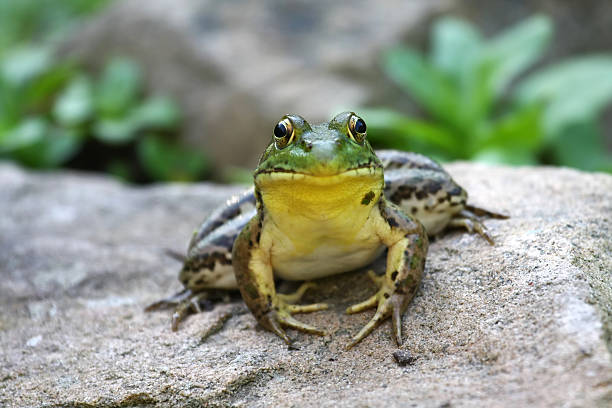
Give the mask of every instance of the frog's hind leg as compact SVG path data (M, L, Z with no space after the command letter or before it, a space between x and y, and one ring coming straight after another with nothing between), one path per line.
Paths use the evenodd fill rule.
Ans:
M489 210L474 206L466 204L464 210L469 212L474 216L491 218L498 219L508 219L509 215L497 213Z
M477 207L469 205L465 205L464 209L457 213L453 217L448 223L448 227L465 228L470 233L476 232L486 240L490 245L494 245L494 241L484 224L480 221L480 217L483 217L499 219L505 219L510 218L506 215L497 213Z
M167 298L154 302L146 307L144 311L149 312L157 310L174 308L174 312L172 316L171 323L172 331L177 331L179 325L189 314L202 312L204 310L212 310L214 307L214 300L221 300L227 303L230 298L230 291L220 290L211 290L195 292L189 289L185 289Z

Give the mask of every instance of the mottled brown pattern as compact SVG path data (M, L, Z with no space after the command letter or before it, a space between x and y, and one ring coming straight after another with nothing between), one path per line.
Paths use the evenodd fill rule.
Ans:
M385 170L402 169L402 168L411 169L433 170L435 171L442 170L441 166L433 160L425 156L416 153L408 152L402 152L394 150L379 150L375 152L383 163Z
M216 210L202 223L193 237L189 245L189 250L200 242L214 231L228 222L242 214L242 207L248 203L255 205L255 197L253 191L249 190L238 196L234 197L225 205L220 207Z
M390 277L394 284L396 292L405 294L406 295L402 303L402 312L404 311L414 295L422 278L428 246L428 238L423 226L417 221L404 213L395 205L384 200L381 200L380 208L381 214L393 228L399 229L403 231L408 239L408 243L404 253L404 258L398 268L391 273Z
M184 285L193 290L204 285L199 281L206 277L211 277L216 264L227 265L232 264L232 259L231 254L223 250L219 251L213 251L200 254L194 257L190 257L184 264L182 269L179 274L179 281ZM199 277L194 280L191 280L195 277ZM211 283L207 281L204 283Z
M261 316L267 313L270 309L270 305L265 295L260 292L254 276L255 271L252 271L249 266L252 256L252 251L260 245L257 239L261 232L260 216L256 215L247 225L240 234L234 245L232 252L233 264L236 277L240 291L245 302L249 308L255 315L259 322Z

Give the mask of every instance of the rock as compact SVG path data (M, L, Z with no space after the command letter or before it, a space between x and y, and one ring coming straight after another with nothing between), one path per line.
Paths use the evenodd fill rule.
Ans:
M115 3L103 14L83 27L63 47L63 51L94 67L100 67L109 56L124 55L134 58L145 67L149 86L152 91L172 95L182 106L186 114L184 137L190 144L200 146L218 165L255 165L257 157L271 137L274 125L285 113L298 113L314 122L327 121L333 115L349 108L355 109L369 99L389 98L388 92L381 94L381 89L390 86L379 73L379 54L384 48L400 40L433 14L447 8L451 0L410 1L386 0L377 3L364 0L348 2L270 0L265 2L194 0L129 0ZM241 149L246 144L260 146L254 149Z
M170 311L143 313L144 305L179 290L176 261L163 254L165 249L183 250L194 228L213 207L241 188L210 185L162 185L133 188L102 177L71 173L28 173L7 164L0 164L0 343L0 406L119 406L144 405L175 406L448 406L545 407L568 406L601 407L612 405L612 276L612 176L551 168L512 168L456 163L446 167L469 192L473 203L510 214L511 219L486 221L497 243L493 247L477 236L457 231L445 233L431 244L423 283L402 324L406 341L399 351L416 359L410 365L398 366L392 354L397 351L387 322L350 351L343 350L346 343L371 316L371 312L350 316L343 314L344 307L373 293L372 285L361 271L323 280L304 302L328 300L332 308L299 318L328 330L330 335L318 337L290 331L297 349L288 349L277 337L261 329L239 300L217 305L214 310L189 317L176 333L170 330Z

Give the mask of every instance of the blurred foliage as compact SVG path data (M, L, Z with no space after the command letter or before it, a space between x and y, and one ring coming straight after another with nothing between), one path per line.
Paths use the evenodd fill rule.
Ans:
M606 151L598 119L599 113L612 99L612 54L577 57L540 69L522 78L518 76L541 58L552 37L553 29L550 19L543 16L534 16L489 39L484 39L472 25L454 18L442 18L434 24L431 36L431 51L428 57L408 48L393 48L384 57L383 64L387 75L413 98L426 114L424 118L410 117L389 109L370 109L364 111L369 137L375 145L422 152L442 160L467 159L498 163L521 164L544 163L571 166L586 170L612 171L612 157Z
M207 171L207 162L202 154L176 143L181 118L179 108L172 100L159 96L145 97L143 93L143 75L139 66L129 59L115 58L107 62L101 73L95 76L73 63L57 59L53 54L50 42L80 15L96 9L106 1L76 0L55 1L47 0L7 0L0 3L0 132L0 158L8 158L34 168L52 168L60 165L85 169L108 171L123 179L137 181L164 180L196 180ZM45 41L36 41L45 36Z
M0 57L3 52L16 46L43 41L47 43L61 37L66 31L70 30L79 17L96 11L109 2L109 0L1 0L0 5Z

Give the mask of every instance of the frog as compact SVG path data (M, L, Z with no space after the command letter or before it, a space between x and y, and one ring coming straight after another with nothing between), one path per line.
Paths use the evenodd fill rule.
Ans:
M178 278L185 288L175 295L152 304L146 310L175 306L171 325L173 332L190 311L201 312L203 303L227 291L239 291L249 310L260 325L291 345L286 329L293 329L315 335L326 335L324 330L298 320L295 315L328 309L328 303L298 304L306 291L316 286L317 279L366 267L382 256L387 256L383 274L367 271L377 291L366 299L345 309L348 315L375 308L374 316L348 342L347 349L355 346L385 320L391 319L392 336L399 347L402 343L402 319L422 280L430 238L449 228L461 228L478 234L490 244L495 242L483 222L484 217L503 219L508 216L467 204L467 193L436 161L417 153L388 150L374 151L367 138L367 123L354 112L344 112L323 123L311 125L302 116L291 114L283 116L273 129L272 139L262 155L253 176L254 187L230 199L211 214L192 235L186 256L177 256L184 262ZM303 282L294 293L278 293L276 285L278 279Z

